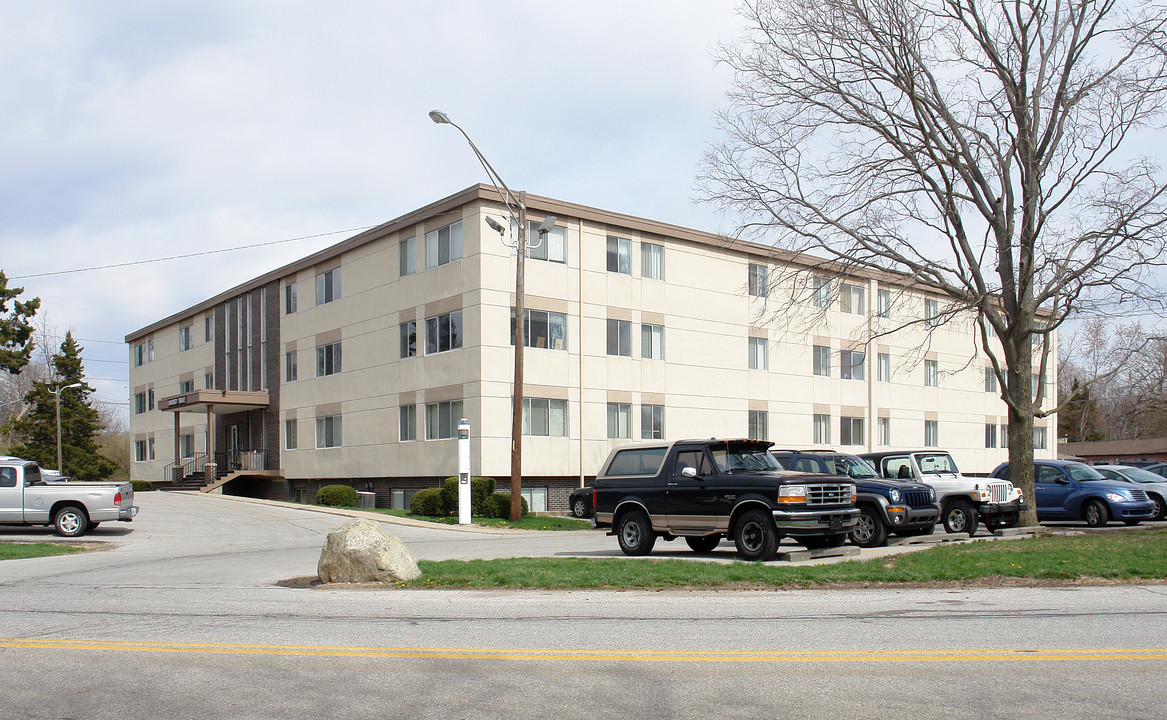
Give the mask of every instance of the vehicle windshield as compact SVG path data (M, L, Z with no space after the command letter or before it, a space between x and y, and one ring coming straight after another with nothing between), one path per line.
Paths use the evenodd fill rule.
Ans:
M777 462L769 453L767 448L750 448L731 445L727 447L717 447L711 448L712 455L719 472L728 473L747 471L762 471L781 470L781 466Z
M1065 470L1072 480L1079 481L1089 481L1108 480L1105 476L1087 465L1079 463L1070 463L1065 466Z
M875 470L863 460L855 456L840 455L823 459L829 471L835 474L846 475L852 478L870 478L877 477Z
M921 472L925 474L942 474L947 473L960 474L953 459L946 453L917 454L917 461Z
M1132 481L1139 483L1162 483L1167 482L1167 479L1152 472L1147 471L1140 468L1128 467L1130 468L1122 468L1116 472Z

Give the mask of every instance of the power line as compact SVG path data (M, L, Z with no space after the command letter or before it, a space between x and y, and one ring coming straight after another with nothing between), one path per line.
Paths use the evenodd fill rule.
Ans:
M322 233L237 247L197 252L167 257L119 263L66 270L10 276L12 280L52 276L149 264L174 260L237 251L281 244L302 240L318 238L338 234L363 231L375 227L371 225L355 228Z

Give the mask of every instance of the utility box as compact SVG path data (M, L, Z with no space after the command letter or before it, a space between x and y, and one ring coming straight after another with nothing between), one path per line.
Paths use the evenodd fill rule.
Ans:
M364 509L373 509L376 505L376 497L375 493L358 491L357 493L358 497L358 507Z

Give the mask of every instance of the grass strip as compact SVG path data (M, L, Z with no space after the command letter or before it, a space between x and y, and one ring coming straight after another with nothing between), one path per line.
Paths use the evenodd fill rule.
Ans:
M843 584L922 584L1015 578L1031 581L1145 581L1167 579L1167 527L1134 531L973 542L860 561L788 567L742 562L724 564L673 559L614 559L520 558L493 560L418 562L423 575L407 587L573 589L747 588L797 588Z
M52 556L80 552L81 548L68 545L48 543L0 543L0 560L21 559Z
M529 515L515 523L508 520L476 516L472 518L472 523L479 526L531 530L592 530L591 521L570 518L534 516ZM460 520L455 516L442 517L415 515L406 510L397 510L382 508L370 508L349 507L345 509L377 513L439 524L458 525Z

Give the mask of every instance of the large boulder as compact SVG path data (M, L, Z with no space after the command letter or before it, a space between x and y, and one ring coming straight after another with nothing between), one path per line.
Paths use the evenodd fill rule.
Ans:
M318 563L318 573L321 583L353 583L410 581L420 576L421 572L402 541L390 533L379 523L364 519L353 519L329 534Z

